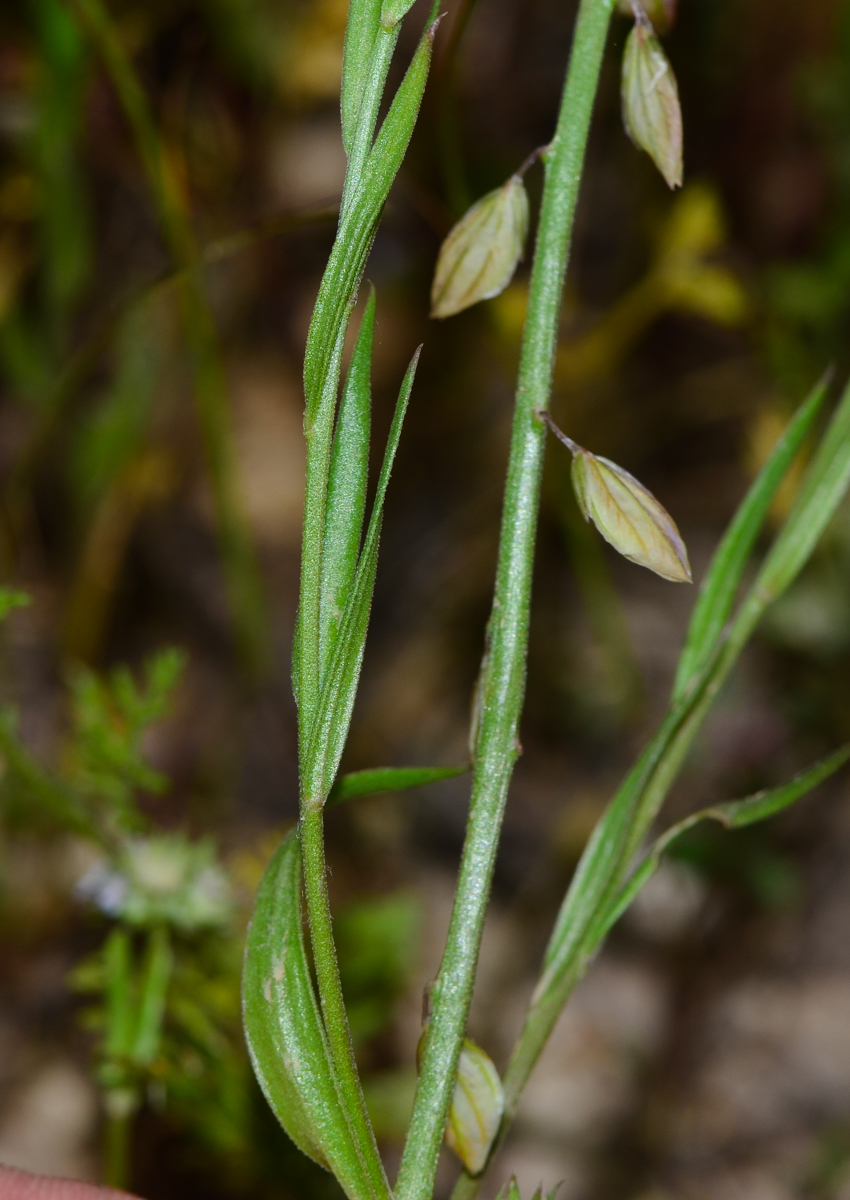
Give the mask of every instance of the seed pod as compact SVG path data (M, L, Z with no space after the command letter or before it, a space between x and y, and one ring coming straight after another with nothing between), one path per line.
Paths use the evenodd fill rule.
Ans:
M641 9L652 24L657 33L662 36L669 32L675 21L677 5L677 0L641 0ZM617 9L622 15L633 15L634 7L632 0L618 0Z
M635 24L628 38L623 59L622 88L623 119L627 134L636 145L649 153L671 189L682 185L682 121L676 80L668 60L647 19L642 16Z
M603 537L626 558L653 571L664 578L676 582L691 582L692 577L685 545L673 520L664 508L642 484L622 468L604 458L595 456L579 446L575 446L572 468L572 481L579 505L586 520L592 520Z
M501 1080L489 1056L467 1037L461 1049L457 1078L445 1134L446 1141L462 1161L467 1172L474 1177L483 1170L492 1144L500 1125L504 1108L504 1096Z
M509 283L522 256L528 229L529 209L527 193L520 176L512 176L504 186L489 193L472 206L450 232L440 249L431 294L431 316L441 318L451 316L481 301L498 295Z

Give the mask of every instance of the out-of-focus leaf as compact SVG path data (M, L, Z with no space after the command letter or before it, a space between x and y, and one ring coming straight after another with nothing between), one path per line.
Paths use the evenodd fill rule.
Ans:
M407 790L416 787L423 786L467 773L471 765L465 764L441 767L372 768L340 776L335 782L328 797L328 805L340 804L362 796Z
M760 571L752 591L754 607L764 607L786 590L808 559L841 501L850 483L850 386L847 386L827 430L812 460L790 512Z
M347 1015L353 1041L357 1044L380 1034L392 1020L395 1004L410 983L418 952L423 912L420 900L411 892L403 891L387 895L357 900L348 905L334 918L334 933Z
M0 622L8 616L10 612L17 608L28 607L32 602L32 598L27 592L6 587L0 587Z
M500 1077L488 1055L469 1038L465 1038L460 1053L457 1076L446 1129L446 1142L460 1158L468 1174L476 1176L484 1169L494 1139L500 1126L504 1109L504 1094Z
M371 362L375 314L375 297L373 291L368 302L340 403L329 474L325 535L322 560L322 589L320 613L320 660L324 669L330 658L357 564L365 506L368 469L371 391Z
M377 1196L390 1200L389 1188L378 1192L373 1185L375 1174L368 1171L363 1160L370 1148L356 1144L340 1097L305 952L301 913L301 853L296 831L286 837L263 875L247 937L243 974L243 1022L254 1071L267 1100L289 1136L306 1155L332 1171L349 1197L360 1200Z
M741 800L731 801L704 809L674 825L655 841L651 849L638 866L600 923L599 936L601 940L625 912L643 887L655 873L659 866L664 853L677 838L697 824L706 820L715 820L729 829L738 829L772 817L806 795L850 760L849 743L786 783L775 788L763 790Z
M334 779L347 737L363 656L375 578L384 500L419 357L418 349L410 364L401 387L388 439L369 525L333 653L321 690L316 712L307 738L304 762L303 794L313 802L324 803Z
M381 0L350 0L345 36L341 98L342 135L346 151L350 151L361 102L368 78L371 58L381 19Z
M730 614L746 566L775 496L823 404L827 392L828 378L823 378L800 407L770 455L737 511L715 554L701 587L700 594L692 615L685 644L680 657L673 692L674 700L679 699L693 676L704 664L721 634Z
M431 292L431 316L437 318L449 317L483 300L497 296L510 283L523 252L528 229L529 215L528 197L522 179L513 175L505 185L489 193L476 202L452 229L440 249Z
M80 796L57 780L38 763L20 741L17 732L17 714L11 707L0 710L0 750L5 764L6 784L22 788L28 801L33 801L48 815L66 829L99 843L104 841L103 834Z

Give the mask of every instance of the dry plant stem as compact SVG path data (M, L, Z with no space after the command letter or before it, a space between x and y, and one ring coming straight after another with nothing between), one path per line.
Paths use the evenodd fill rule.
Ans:
M505 495L496 585L481 687L482 713L469 818L454 907L443 961L433 989L433 1008L409 1132L395 1191L398 1200L430 1200L449 1103L452 1094L461 1042L464 1035L508 785L518 753L517 730L524 696L531 582L546 430L534 412L548 408L564 279L590 121L614 0L581 0L556 135L545 158L545 181L523 342Z

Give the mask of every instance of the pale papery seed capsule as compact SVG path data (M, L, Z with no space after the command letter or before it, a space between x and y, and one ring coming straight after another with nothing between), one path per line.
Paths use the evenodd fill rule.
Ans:
M500 1125L504 1110L504 1095L501 1080L490 1057L469 1038L464 1038L458 1065L458 1072L445 1135L447 1143L461 1159L467 1172L474 1176L480 1173L486 1164L489 1152Z
M686 547L672 518L648 489L621 467L605 458L597 457L581 447L575 446L572 468L572 480L579 505L586 520L592 521L605 539L623 556L672 582L691 582L692 578Z
M502 187L486 195L473 205L449 233L439 253L431 294L431 316L438 318L449 317L481 301L497 296L509 283L522 256L529 224L529 207L527 194L521 178L515 174Z
M683 173L682 156L683 139L681 111L676 80L669 62L646 17L642 16L636 22L627 40L623 61L621 93L624 125L629 136L636 145L649 153L671 189L681 186Z

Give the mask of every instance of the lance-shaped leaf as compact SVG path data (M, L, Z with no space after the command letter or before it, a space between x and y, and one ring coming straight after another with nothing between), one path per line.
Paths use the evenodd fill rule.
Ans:
M254 1071L268 1102L288 1135L307 1156L333 1172L348 1196L358 1200L376 1197L389 1200L389 1188L376 1190L374 1180L381 1177L380 1164L374 1165L370 1176L362 1159L372 1151L354 1140L338 1090L305 951L301 911L301 856L297 833L293 830L284 840L264 872L247 936L243 972L243 1022Z
M382 0L349 0L344 47L341 95L341 112L343 141L346 151L350 151L362 98L368 80L372 53L381 18Z
M520 176L512 176L505 185L487 194L474 204L449 233L440 250L431 292L431 315L436 318L449 317L481 301L498 295L509 283L522 256L528 231L529 209L527 193Z
M303 769L302 794L310 803L324 802L332 785L347 737L363 656L375 578L384 500L421 349L414 354L402 384L390 430L369 524L352 586L349 594L307 742Z
M723 638L668 713L659 730L618 791L590 838L562 905L544 959L544 970L533 997L506 1076L506 1089L512 1104L542 1049L567 998L599 944L629 873L631 861L657 814L713 702L764 612L800 572L850 485L850 386L837 408L783 528Z
M424 34L394 98L365 164L360 186L344 214L320 287L311 322L305 354L304 375L307 429L315 423L320 404L335 401L337 369L336 350L361 279L380 213L405 154L417 117L428 74L435 28L433 24Z
M738 509L714 556L701 588L678 665L673 694L674 700L679 699L693 676L708 659L728 620L745 568L777 492L821 408L827 392L829 377L825 375L800 407L768 458Z
M469 1038L464 1038L459 1059L456 1084L450 1108L445 1137L447 1143L461 1159L468 1174L476 1176L484 1169L504 1113L504 1094L500 1077L488 1055Z
M664 508L642 484L622 468L604 458L598 457L575 445L572 469L572 480L580 508L586 520L592 520L603 537L626 558L673 582L691 582L691 573L686 549L675 523Z
M321 568L322 580L320 615L320 661L324 668L328 663L356 569L365 508L369 449L371 393L370 378L375 316L375 296L373 291L368 301L340 403L329 472L325 533Z
M682 119L676 80L666 56L648 20L644 17L637 20L627 40L623 61L622 80L622 102L624 125L629 136L637 146L647 151L671 188L680 187L682 182Z
M451 766L436 767L373 768L347 774L338 778L331 789L327 803L331 805L339 804L362 796L406 790L430 784L467 773L470 769L470 764L465 763Z
M850 758L850 743L777 788L763 790L749 797L706 808L679 822L658 838L625 885L609 911L602 917L596 934L600 941L628 908L641 890L658 869L663 855L675 840L698 823L708 820L718 821L728 829L738 829L772 817L805 796L844 765Z

